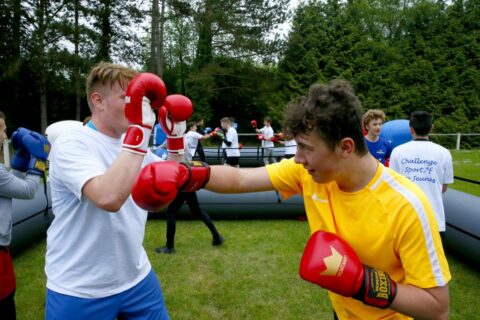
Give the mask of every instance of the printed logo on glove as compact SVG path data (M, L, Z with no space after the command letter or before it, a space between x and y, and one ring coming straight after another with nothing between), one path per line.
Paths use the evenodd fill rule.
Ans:
M348 243L333 233L325 232L320 230L314 233L308 241L303 254L300 265L300 276L305 280L311 282L340 295L353 298L359 300L368 305L380 308L388 308L393 301L397 291L397 286L387 273L363 264Z
M12 146L17 150L12 161L12 168L24 172L26 171L31 174L39 175L43 175L46 169L46 163L50 150L50 144L46 137L37 132L29 130L25 128L19 128L12 134Z

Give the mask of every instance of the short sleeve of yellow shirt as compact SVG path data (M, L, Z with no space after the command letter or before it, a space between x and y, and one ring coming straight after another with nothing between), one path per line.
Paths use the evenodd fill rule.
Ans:
M411 181L380 164L375 175L366 187L354 193L347 193L340 190L335 182L320 184L315 182L302 165L296 164L292 158L266 167L272 184L285 199L297 193L302 195L311 232L322 230L335 233L350 244L363 263L387 272L393 280L399 283L414 285L421 288L445 286L451 278L446 258L444 254L435 217L430 204L421 190ZM410 319L389 309L384 310L368 306L359 301L329 292L333 306L340 319Z

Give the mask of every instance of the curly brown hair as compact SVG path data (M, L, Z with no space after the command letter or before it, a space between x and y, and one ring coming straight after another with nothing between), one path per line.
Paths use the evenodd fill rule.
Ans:
M362 118L363 126L366 128L368 126L369 122L376 119L379 119L383 122L381 123L385 122L386 117L384 112L382 110L376 109L371 109L369 110L363 114Z
M314 84L309 88L308 95L299 97L289 103L287 106L285 114L285 127L295 136L302 134L307 134L313 131L326 142L330 150L334 150L343 138L350 137L355 143L355 152L359 155L365 155L368 151L365 144L361 126L362 110L362 106L359 99L355 94L354 90L349 82L344 80L335 79L326 84Z

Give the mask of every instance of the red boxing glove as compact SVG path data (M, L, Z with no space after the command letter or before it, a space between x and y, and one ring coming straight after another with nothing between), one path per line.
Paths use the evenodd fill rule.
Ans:
M162 128L167 135L167 149L169 153L185 154L183 136L186 130L186 120L191 116L193 109L190 99L182 95L175 94L167 96L167 97L163 106L158 110L158 119Z
M251 120L251 122L250 122L253 129L257 129L257 121L255 120Z
M155 113L151 110L157 108L162 105L165 100L166 94L166 87L162 80L154 74L150 73L140 73L130 81L125 94L125 116L130 123L125 135L123 143L123 149L130 152L144 155L147 151L150 136L155 120Z
M258 134L257 136L257 140L261 141L264 140L265 140L265 138L263 134Z
M356 254L347 242L332 233L326 232L320 230L314 233L308 241L303 254L300 265L300 276L305 280L316 284L326 289L341 295L359 300L368 305L380 308L388 308L393 301L397 291L396 283L391 279L387 273L365 265L359 260Z
M206 163L198 161L191 161L186 163L173 161L162 161L152 163L144 167L139 173L133 186L132 193L132 197L136 204L145 210L154 212L159 211L175 199L178 192L192 192L203 188L208 181L210 176L210 167Z
M217 127L217 128L210 133L210 136L216 139L223 140L225 137L224 133L222 129Z
M274 143L279 141L279 140L276 136L272 136L270 139L270 141L274 142Z

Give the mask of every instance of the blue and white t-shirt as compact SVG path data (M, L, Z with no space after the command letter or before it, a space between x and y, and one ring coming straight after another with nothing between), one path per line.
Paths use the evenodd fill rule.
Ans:
M390 155L393 149L391 143L387 140L380 137L379 137L377 141L376 142L372 142L365 138L365 141L370 154L374 157L380 162L385 165L386 161L386 159L390 158Z

